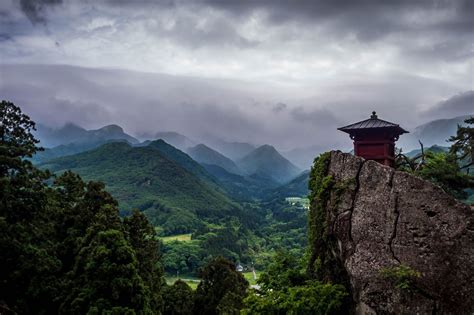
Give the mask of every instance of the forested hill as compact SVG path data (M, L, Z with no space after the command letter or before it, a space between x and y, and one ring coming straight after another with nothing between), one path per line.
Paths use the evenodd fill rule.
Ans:
M272 145L262 145L248 154L237 162L238 166L250 175L257 175L271 178L277 182L283 184L297 176L300 170L289 161L282 156Z
M150 142L148 146L157 150L161 155L177 164L199 178L206 181L210 183L217 183L216 179L209 174L200 164L193 160L190 156L161 139Z
M66 170L71 170L79 174L86 180L95 180L104 182L107 188L118 201L122 212L127 213L133 208L137 208L145 212L152 222L156 225L165 226L168 233L188 232L194 230L204 222L215 222L226 216L238 213L240 206L236 204L222 192L215 187L215 183L207 180L212 178L204 169L185 154L160 140L153 142L148 146L142 147L133 147L126 143L110 143L93 150L70 156L54 159L41 165L41 168L60 173Z
M227 171L234 174L242 174L242 171L238 169L237 165L230 159L218 152L207 146L203 144L198 145L188 149L187 152L194 160L202 164L211 165L215 165L221 167Z
M308 186L310 171L304 171L298 176L292 180L288 183L273 190L268 194L267 199L277 198L282 199L286 197L305 197L309 194Z

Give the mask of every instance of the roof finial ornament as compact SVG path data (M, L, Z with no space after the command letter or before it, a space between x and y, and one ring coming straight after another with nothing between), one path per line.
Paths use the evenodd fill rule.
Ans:
M379 117L376 115L376 111L373 111L371 116L369 117L372 119L376 119Z

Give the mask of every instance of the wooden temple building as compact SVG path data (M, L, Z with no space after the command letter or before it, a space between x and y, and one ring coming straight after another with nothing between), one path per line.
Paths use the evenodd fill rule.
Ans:
M348 133L354 141L354 153L356 156L360 156L368 160L373 160L385 165L392 167L394 167L395 157L395 143L399 138L400 134L409 133L397 124L379 119L374 110L369 119L338 128L338 130Z

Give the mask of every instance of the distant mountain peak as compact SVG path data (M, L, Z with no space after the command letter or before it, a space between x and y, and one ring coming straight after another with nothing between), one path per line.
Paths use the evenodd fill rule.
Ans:
M279 152L273 146L268 144L263 144L265 145L262 145L255 150L256 151L271 153L275 153L279 154Z
M201 144L196 145L194 148L190 148L193 149L211 149L210 147L206 146L207 145L201 143Z
M211 165L216 165L226 170L227 172L235 174L242 174L242 172L233 161L224 155L217 151L203 144L199 144L195 146L188 149L187 152L194 160L202 164Z
M60 128L58 129L78 130L83 131L87 131L84 128L72 122L67 122Z
M253 145L248 143L242 142L227 142L221 139L216 139L212 141L211 140L210 145L225 156L235 161L245 156L257 148Z
M35 134L40 141L42 146L53 148L62 145L76 145L75 153L77 153L76 149L79 149L80 147L89 149L107 141L117 141L124 140L134 144L138 143L138 140L124 132L123 128L115 124L111 124L98 129L90 130L85 129L71 122L67 122L65 125L58 129L54 129L50 127L40 124L38 124L37 132ZM87 145L89 144L95 144L93 145Z
M111 125L107 125L97 130L102 131L104 131L112 133L124 133L124 132L123 128L118 125L114 124L109 124Z
M472 116L473 115L465 115L452 118L433 120L416 127L411 133L403 137L398 141L397 146L402 148L407 151L419 148L419 141L421 141L425 147L429 147L435 145L435 144L443 146L448 145L448 139L456 133L458 125L465 125L464 120Z
M281 183L287 182L297 176L301 172L298 168L280 154L273 146L266 144L257 148L241 159L239 160L237 165L244 170L250 175L255 174L269 176Z
M177 150L174 146L170 145L169 143L164 140L160 138L160 139L153 140L148 143L148 146L152 146L161 147L167 146L172 147Z
M161 131L163 132L158 132L152 137L155 139L161 139L165 141L166 143L171 145L183 151L187 150L186 149L195 145L194 141L183 135L177 132L171 131Z

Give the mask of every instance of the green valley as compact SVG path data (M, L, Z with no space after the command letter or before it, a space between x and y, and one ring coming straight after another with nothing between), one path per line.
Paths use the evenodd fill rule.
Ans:
M124 142L107 143L95 149L77 154L53 159L39 165L43 169L48 169L58 175L70 169L86 179L104 182L108 191L117 199L122 216L126 216L135 208L145 213L160 237L162 243L164 270L170 274L180 274L192 276L214 256L222 255L234 261L248 265L254 263L258 268L266 265L268 257L278 248L298 248L297 253L305 246L306 224L306 212L295 205L291 205L284 200L286 189L291 196L305 196L307 187L303 182L307 179L307 175L274 190L277 185L274 181L254 176L245 176L229 173L215 165L200 165L186 154L161 140L156 140L141 146L133 146Z
M126 143L117 142L106 144L96 149L71 156L63 157L41 164L41 168L57 173L71 170L78 173L86 180L96 180L104 182L107 188L119 201L121 212L125 215L135 208L145 212L153 224L164 227L164 234L171 234L188 232L196 229L203 224L202 221L217 222L228 215L237 214L241 211L240 206L216 188L210 177L203 168L189 158L183 153L162 142L153 142L149 145L144 147L133 147ZM175 162L169 158L180 161L186 168ZM165 154L160 150L166 148Z

